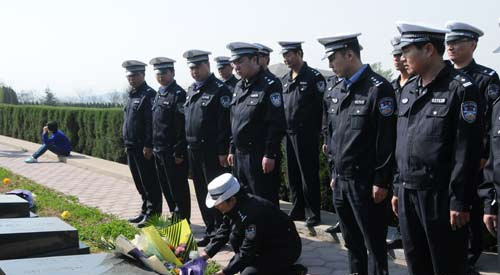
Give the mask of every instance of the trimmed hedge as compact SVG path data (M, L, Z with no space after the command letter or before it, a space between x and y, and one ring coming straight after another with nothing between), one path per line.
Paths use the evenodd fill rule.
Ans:
M74 151L100 158L118 162L125 163L126 159L123 145L121 129L123 118L123 111L118 108L97 109L93 108L57 107L21 105L14 105L0 104L0 134L37 143L41 143L41 134L43 126L46 125L47 121L53 120L57 121L60 129L67 135L71 142Z
M0 134L41 144L41 132L44 125L50 120L57 121L61 130L66 134L72 143L74 151L100 158L123 163L127 163L122 138L123 111L119 108L89 108L19 105L0 104ZM321 153L320 158L321 204L322 209L332 211L332 197L329 185L329 176L325 157ZM286 156L282 163L282 176L280 192L280 199L289 200L289 192L286 174ZM283 148L283 157L286 155Z

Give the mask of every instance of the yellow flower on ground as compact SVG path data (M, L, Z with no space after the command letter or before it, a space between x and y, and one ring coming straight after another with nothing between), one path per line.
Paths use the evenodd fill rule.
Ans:
M10 178L4 178L3 180L3 184L6 185L10 184L11 182Z
M61 218L64 219L68 219L71 215L69 211L63 211L61 215Z

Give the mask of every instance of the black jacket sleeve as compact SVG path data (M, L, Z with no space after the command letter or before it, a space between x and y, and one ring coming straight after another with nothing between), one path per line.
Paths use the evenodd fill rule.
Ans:
M266 105L264 117L264 121L267 125L267 135L265 139L265 156L269 158L276 158L280 148L281 141L285 133L286 127L285 113L284 112L282 90L282 85L276 80L270 80L269 87L268 85L264 100L266 101Z
M376 88L376 97L374 109L376 133L376 142L375 140L376 151L375 176L374 185L384 188L388 188L391 186L394 172L394 153L396 141L396 125L397 121L396 112L396 103L394 90L388 82L385 82Z
M249 265L255 260L257 248L257 240L259 232L257 227L253 224L247 224L244 229L245 238L243 240L239 253L235 254L233 260L229 263L227 267L222 270L225 275L230 275L235 274L240 271L245 267Z
M149 148L153 148L153 140L152 135L153 137L152 124L152 108L154 101L154 100L156 93L151 89L152 90L148 90L143 100L142 106L143 110L144 118L144 147Z
M218 110L217 121L217 151L218 155L227 155L229 152L229 141L231 133L230 116L230 107L227 103L231 102L232 95L229 89L226 85L222 84L219 91L217 99Z
M481 141L483 136L479 116L481 115L478 111L478 107L480 103L479 93L476 85L469 84L472 82L467 82L463 84L455 82L458 97L455 104L454 113L456 130L454 142L453 146L454 158L449 186L450 202L450 210L459 211L469 211L473 192L477 192L473 188L473 182L479 168L479 161L481 154ZM466 114L474 111L475 107L476 117L472 122L470 118L465 119Z
M230 232L231 234L232 225L230 219L227 217L223 217L223 220L215 235L211 240L209 245L205 248L205 251L210 258L211 258L220 251L221 248L224 247L229 240Z
M180 93L176 95L176 109L174 115L174 128L176 132L176 141L174 147L174 151L175 157L183 157L185 153L187 144L186 140L185 127L184 105L186 100L186 93L183 89L179 89Z

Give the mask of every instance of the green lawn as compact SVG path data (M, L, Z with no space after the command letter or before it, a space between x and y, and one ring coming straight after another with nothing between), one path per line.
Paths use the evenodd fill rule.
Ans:
M67 222L78 230L79 239L85 243L91 248L91 252L100 252L104 250L100 247L101 235L107 239L116 237L121 234L130 239L134 239L134 235L138 233L138 229L130 225L127 221L119 219L118 217L100 212L97 208L83 205L78 202L78 198L64 194L43 186L21 176L14 174L8 170L0 167L0 180L7 178L11 178L11 183L7 185L0 183L0 194L15 189L23 189L31 191L35 194L36 213L40 216L55 216L59 217L63 211L69 211L70 217L64 221Z

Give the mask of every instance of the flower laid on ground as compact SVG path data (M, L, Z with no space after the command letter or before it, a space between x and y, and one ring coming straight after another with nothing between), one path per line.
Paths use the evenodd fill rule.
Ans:
M10 178L3 178L3 184L6 185L10 184L11 182Z
M70 218L71 215L69 211L64 211L61 213L61 217L64 221L65 220L69 218Z
M118 236L114 242L108 246L113 247L116 252L140 261L149 268L160 274L171 275L182 275L186 274L203 275L207 266L207 262L203 259L199 257L195 240L187 221L174 218L156 217L149 221L149 226L141 229L140 234L136 235L133 240L129 240L122 236Z

